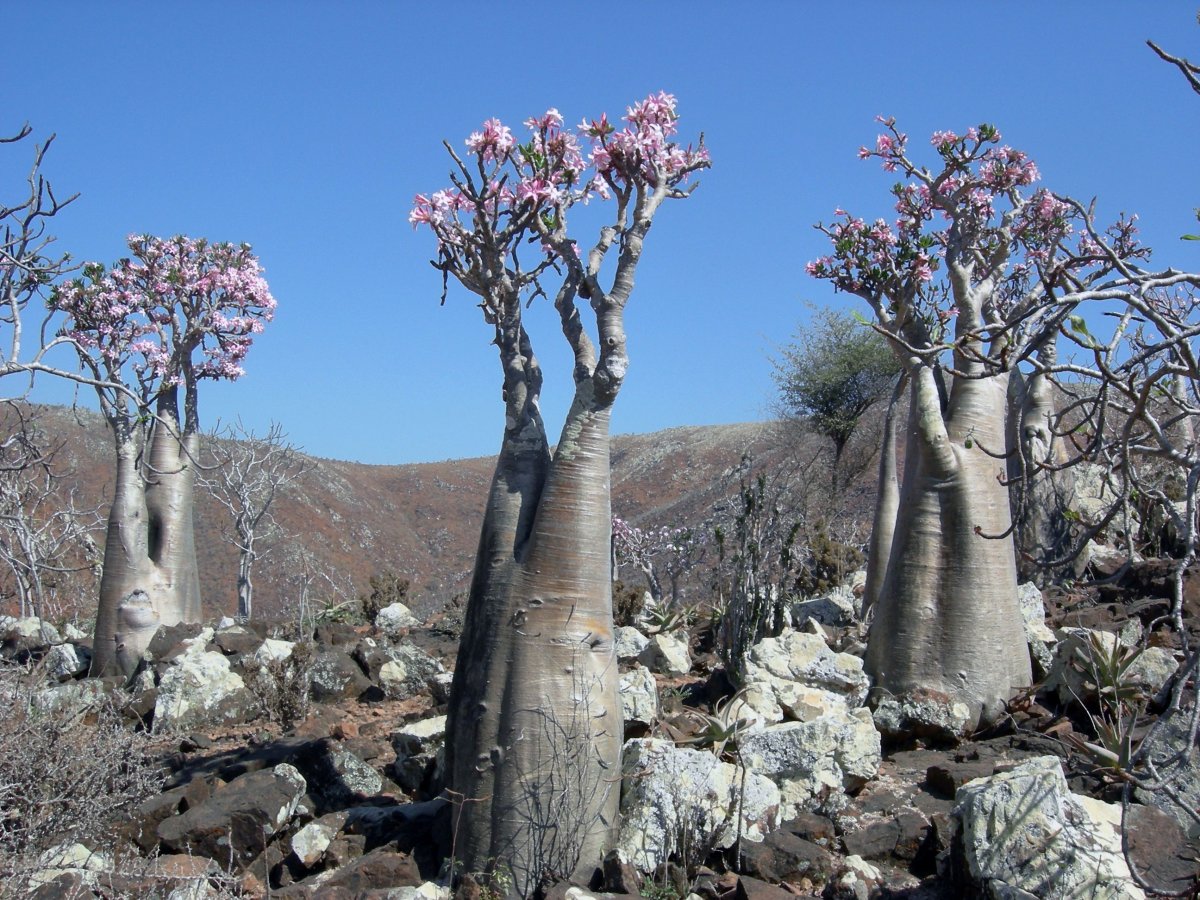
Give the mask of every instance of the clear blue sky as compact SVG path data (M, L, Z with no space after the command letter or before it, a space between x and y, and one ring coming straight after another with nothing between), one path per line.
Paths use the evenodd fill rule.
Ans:
M1098 200L1104 217L1136 210L1159 265L1200 266L1200 249L1177 238L1196 227L1193 208L1200 204L1200 98L1143 44L1148 37L1195 61L1200 58L1199 2L807 3L654 2L586 4L288 2L112 3L43 1L5 4L7 84L3 132L30 121L38 138L58 134L45 168L59 192L83 195L54 225L62 248L82 260L114 261L131 231L253 243L279 303L278 316L247 359L247 376L234 385L205 386L201 412L207 423L238 416L257 430L276 420L311 454L379 464L495 453L503 426L498 363L478 310L461 289L439 308L440 277L428 264L434 242L406 223L413 194L444 187L449 168L441 140L457 145L488 116L513 124L555 105L571 123L663 89L677 94L683 135L705 131L714 163L693 198L663 209L650 236L627 317L632 366L613 421L617 433L768 417L773 393L770 356L808 316L803 302L847 304L802 269L826 247L811 225L840 206L864 216L889 215L889 177L854 153L877 134L876 114L892 114L920 147L932 130L989 122L1038 161L1046 187ZM570 395L569 361L551 311L536 303L528 315L546 376L544 412L555 438ZM6 199L28 159L9 147L0 162ZM46 386L36 396L62 402L70 394Z

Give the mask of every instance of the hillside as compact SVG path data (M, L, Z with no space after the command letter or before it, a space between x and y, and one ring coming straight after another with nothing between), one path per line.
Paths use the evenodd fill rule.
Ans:
M415 607L435 610L467 589L486 493L495 459L488 457L386 467L308 457L309 471L278 499L274 512L286 535L269 543L270 551L256 567L256 614L278 615L294 606L307 580L312 597L327 597L334 591L320 573L329 575L344 597L365 589L371 576L391 571L412 580ZM775 422L676 428L649 434L614 437L612 452L614 513L636 524L710 526L714 518L728 512L746 473L743 457L751 456L754 470L778 471L797 467L791 460L817 455L820 440L792 429L786 435ZM41 427L63 445L59 469L68 472L85 502L102 505L111 494L111 444L103 422L97 415L59 407L39 407ZM223 537L223 509L198 489L196 515L197 542L206 605L229 612L235 608L236 551ZM796 480L801 489L825 484L826 469L821 463ZM869 506L869 490L860 489L851 514L862 521Z

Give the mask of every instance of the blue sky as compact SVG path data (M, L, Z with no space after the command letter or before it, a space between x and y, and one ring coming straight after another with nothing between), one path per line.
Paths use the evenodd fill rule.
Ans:
M433 239L406 223L413 195L445 186L449 167L441 139L457 145L491 115L513 124L554 105L570 122L623 108L654 90L676 93L685 138L704 130L714 165L692 198L663 208L650 235L627 316L631 369L613 420L616 433L765 418L773 402L770 357L810 315L804 302L845 307L850 301L804 275L803 263L825 252L825 240L810 227L839 206L868 217L890 214L889 177L855 151L875 139L877 114L893 114L919 147L933 130L990 122L1038 162L1046 187L1098 201L1104 218L1135 210L1159 265L1200 266L1199 245L1179 242L1200 203L1200 98L1144 45L1149 37L1176 53L1200 60L1197 2L828 3L560 3L545 5L296 2L108 3L43 1L5 6L10 91L0 131L30 122L38 139L59 135L44 167L59 193L82 193L54 224L61 248L81 260L114 261L131 231L253 243L279 304L278 314L247 360L248 375L233 385L207 385L200 406L205 423L237 417L259 431L276 419L310 454L375 463L424 461L494 453L501 435L500 373L490 335L469 295L455 290L440 308L441 277L428 265ZM546 377L543 409L555 437L570 397L569 359L551 309L537 302L527 314ZM31 149L2 148L0 195L10 199ZM69 402L69 391L46 384L36 398Z

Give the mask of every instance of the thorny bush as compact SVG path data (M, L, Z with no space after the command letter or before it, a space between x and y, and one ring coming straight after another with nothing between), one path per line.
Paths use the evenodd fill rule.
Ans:
M2 666L0 674L0 780L0 883L12 884L37 867L38 857L63 842L80 841L95 851L114 844L117 828L138 804L161 790L165 772L153 762L146 736L125 724L113 698L98 695L83 706L53 698L46 691L47 678L36 668Z

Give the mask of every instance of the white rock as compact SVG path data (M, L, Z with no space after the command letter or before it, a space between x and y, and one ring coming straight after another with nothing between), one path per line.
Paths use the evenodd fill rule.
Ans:
M1121 851L1119 828L1120 811L1107 804L1074 795L1068 789L1058 757L1049 756L1029 760L1010 771L970 782L958 789L953 816L959 830L967 872L977 887L991 896L1013 896L1017 890L1027 892L1045 900L1073 900L1080 897L1133 900L1145 895L1133 882Z
M394 640L400 637L405 630L415 627L421 624L408 607L401 603L395 602L381 609L377 615L375 621L376 628L387 637Z
M307 867L315 865L321 858L337 833L330 825L315 820L302 827L291 839L291 849L295 856Z
M238 624L237 620L228 616L223 616L218 622L216 626L217 630L225 630L237 626Z
M656 682L650 669L639 665L619 677L619 692L627 730L630 723L639 723L646 726L652 726L659 716L659 705Z
M886 697L879 700L874 710L874 723L879 733L891 737L910 737L914 735L941 740L956 740L965 736L976 724L976 719L967 703L952 698L942 692L913 690L900 697Z
M768 779L752 770L745 770L722 761L710 752L676 748L672 742L658 739L637 739L627 742L624 749L620 832L616 846L635 867L649 873L679 849L680 836L686 831L697 846L729 847L737 840L739 825L742 839L759 842L780 823L780 790Z
M683 676L691 671L691 661L686 640L676 637L672 634L660 633L651 637L646 647L638 656L638 660L655 672L669 676Z
M406 724L392 733L391 742L396 754L393 770L396 783L411 794L421 787L432 762L435 767L435 777L443 759L447 716L438 716Z
M87 639L92 636L71 623L65 623L61 630L61 635L64 641L78 641Z
M83 716L108 702L108 696L102 683L94 679L86 679L78 681L70 681L38 691L33 698L34 705L38 710L51 711L69 717Z
M74 644L68 643L54 645L47 653L44 659L47 673L56 680L65 681L85 672L88 667L88 659Z
M751 771L767 776L779 786L782 801L781 816L785 821L806 810L833 814L847 806L846 792L857 790L877 774L881 760L881 741L869 711L860 707L852 711L836 710L809 722L788 722L738 736L737 741L741 760Z
M450 900L452 893L449 887L440 885L435 882L425 882L417 886L407 886L390 888L387 895L395 900Z
M436 703L444 703L448 702L450 695L454 676L452 672L443 672L435 674L430 680L429 685L432 697Z
M824 626L839 627L851 624L856 618L856 599L852 587L843 585L835 588L820 596L799 601L791 605L791 619L794 627L801 628L810 618Z
M206 723L222 716L225 711L226 702L245 689L242 677L231 670L229 660L220 652L207 652L203 649L212 637L212 628L204 628L197 637L183 642L186 649L171 661L159 682L154 715L155 728L184 728Z
M809 633L789 631L776 638L767 638L750 648L745 665L745 684L758 683L774 692L776 702L785 709L805 705L814 699L812 695L804 696L804 688L814 688L842 696L850 707L861 706L866 699L869 681L863 670L862 658L832 651L821 636Z
M307 790L307 782L298 769L287 763L281 763L272 768L272 772L276 777L284 779L291 789L291 796L285 806L281 807L274 819L274 830L270 830L270 826L263 826L272 834L285 826L296 812Z
M1031 658L1035 665L1035 673L1045 674L1049 671L1053 656L1053 649L1058 640L1053 631L1046 625L1044 601L1041 590L1031 582L1025 582L1018 585L1018 598L1023 618L1024 632L1030 650Z
M373 650L368 661L369 670L375 673L373 677L389 699L403 699L428 688L432 693L431 681L446 671L439 661L412 644L403 642L395 645L382 645ZM369 667L377 664L378 670Z
M35 870L29 877L27 884L30 889L48 884L61 875L71 873L78 874L87 886L97 886L97 874L113 871L113 861L108 855L91 849L82 843L64 843L52 847L41 854L38 858Z
M281 662L291 657L296 642L268 638L254 651L253 658L259 665L266 666L274 662Z
M635 659L639 656L649 643L649 638L635 627L629 626L620 626L614 629L614 649L618 660L630 660Z
M0 634L13 638L23 638L38 641L47 645L60 643L63 639L54 625L37 617L31 617L17 618L9 616L0 616Z

